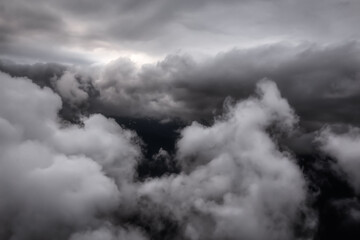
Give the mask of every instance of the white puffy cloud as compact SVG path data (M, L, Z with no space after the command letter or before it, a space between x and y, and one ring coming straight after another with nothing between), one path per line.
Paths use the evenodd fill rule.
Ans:
M0 222L0 238L17 240L28 239L67 239L72 233L89 229L98 229L108 214L117 209L122 200L122 192L126 183L132 181L134 176L134 167L140 155L139 146L135 143L136 135L132 132L124 130L113 121L99 115L94 115L84 119L82 127L76 125L64 126L60 125L57 118L57 113L61 106L61 99L48 88L40 88L27 79L21 78L13 78L8 75L0 73L0 148Z
M185 238L194 239L293 239L293 225L297 219L299 211L303 206L306 195L305 182L300 171L289 154L280 152L273 140L265 130L275 124L288 132L296 122L296 118L286 100L282 99L275 84L264 79L257 87L258 96L238 103L234 107L230 107L228 113L209 127L194 123L183 130L181 138L178 143L177 158L185 171L177 176L172 176L147 181L139 190L140 195L162 205L171 212L184 228L183 233Z

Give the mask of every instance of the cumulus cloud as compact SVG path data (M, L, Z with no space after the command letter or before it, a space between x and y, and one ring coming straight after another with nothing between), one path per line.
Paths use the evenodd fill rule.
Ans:
M72 103L76 104L80 104L88 99L88 95L87 92L80 88L80 84L76 78L74 73L69 72L65 72L55 83L56 84L56 88L61 96L66 99Z
M325 123L336 123L359 124L360 120L356 104L360 95L359 73L360 55L359 45L356 41L345 44L325 46L321 45L307 44L293 46L284 44L269 45L250 49L235 49L199 60L189 55L170 55L157 63L138 66L128 58L122 58L104 65L90 66L66 66L55 64L17 64L7 61L0 61L0 70L17 77L27 77L40 86L49 86L62 97L63 105L60 114L63 118L72 121L79 121L73 117L81 113L101 113L108 116L150 118L161 120L168 119L180 119L187 122L195 120L209 122L217 115L223 113L223 102L229 97L235 101L246 98L253 92L258 79L267 77L275 81L280 90L301 118L301 124L311 131L316 130Z
M0 3L0 239L22 240L149 239L311 239L316 228L314 239L357 239L360 234L353 234L359 225L359 173L360 115L357 104L360 100L360 51L358 26L360 5L358 0L304 0L300 1L272 0L240 1L190 0L105 0L101 1L45 0L8 0ZM135 132L125 129L125 125L136 130L143 140Z
M188 55L170 55L158 63L138 66L127 58L121 58L106 65L75 70L78 77L85 80L74 79L75 85L80 83L79 89L88 93L89 110L113 116L142 117L149 117L157 119L171 119L178 118L186 121L199 120L209 120L222 112L224 100L228 97L238 100L248 97L254 90L256 82L260 79L266 77L274 80L283 94L301 117L302 122L312 129L316 128L323 123L341 123L358 124L360 120L356 103L360 94L359 73L360 55L359 44L355 42L346 44L326 46L307 44L292 46L284 44L271 45L250 49L235 49L201 60L197 60Z
M338 164L343 172L345 173L349 182L354 188L358 193L360 190L360 179L359 175L360 171L360 152L359 148L360 144L360 129L356 127L351 127L346 131L341 133L337 133L329 128L324 129L319 136L318 140L320 141L322 150L336 159Z
M256 95L227 108L227 113L216 120L213 125L207 127L195 122L181 131L175 158L181 169L181 173L148 179L143 182L136 181L136 165L141 157L141 143L133 132L123 129L114 121L99 114L83 117L82 125L60 124L57 114L61 106L61 98L47 87L41 88L24 78L14 78L1 72L0 109L0 192L2 196L0 202L1 222L0 235L1 239L60 239L80 240L103 239L107 240L124 239L160 239L168 237L178 239L236 239L240 236L247 239L289 239L301 237L295 227L301 221L304 229L313 227L307 220L299 220L299 216L306 211L306 183L291 155L281 151L267 130L273 127L280 131L291 131L297 119L291 107L281 96L275 84L268 80L263 80L257 85ZM173 156L161 149L154 159L164 158L169 162Z
M209 127L203 126L196 122L184 129L178 144L177 158L181 165L183 170L182 174L147 181L139 189L140 194L154 202L163 205L172 213L183 228L183 238L190 239L294 239L294 225L299 213L305 207L304 202L306 197L305 182L303 176L290 155L279 150L273 140L265 130L275 123L288 132L296 122L296 117L286 101L282 98L274 83L267 80L262 80L257 87L258 96L238 103L229 109L228 113Z
M354 111L357 107L355 103L359 97L359 72L360 54L358 42L344 44L324 46L320 45L306 44L294 46L283 44L269 45L251 49L235 49L212 56L197 60L189 55L170 55L158 63L139 66L127 58L121 58L103 66L87 67L75 67L52 64L45 64L23 65L7 61L0 61L0 69L14 76L30 78L40 86L49 86L63 97L64 106L62 110L62 115L69 119L78 112L97 112L113 116L140 117L149 117L157 119L170 119L179 118L186 121L199 120L208 120L222 112L224 100L228 97L237 100L248 97L254 89L257 80L266 77L273 79L285 96L301 117L302 122L313 129L325 122L332 123L344 123L357 124L360 120L360 116ZM75 86L65 95L64 89L60 92L56 85L63 76L67 78L68 86ZM86 98L82 105L74 110L74 102ZM68 78L71 72L74 78ZM69 97L75 98L73 103Z
M81 122L80 115L98 113L113 117L138 118L151 118L159 121L178 120L189 123L194 120L204 123L211 123L215 116L222 113L224 102L241 100L249 96L254 90L256 82L264 76L274 80L284 96L295 109L301 120L300 124L304 130L286 141L294 150L309 153L314 150L311 143L315 132L326 123L359 124L360 120L356 103L360 97L359 71L360 57L359 42L350 42L345 44L333 45L304 44L298 45L276 44L249 49L234 49L198 60L190 55L170 55L155 64L137 65L128 58L120 58L105 65L87 66L68 66L56 64L17 64L4 60L0 61L0 70L8 73L13 76L29 78L41 87L48 86L61 96L63 104L59 114L61 118L71 122Z
M0 79L2 87L0 91L0 150L0 174L1 182L0 191L2 197L0 201L1 221L0 235L2 239L67 239L72 233L93 228L99 228L107 215L116 209L122 201L122 192L126 182L133 182L134 172L134 167L141 153L134 133L123 129L114 122L100 115L94 115L84 119L83 127L74 125L63 126L58 123L57 113L61 106L60 97L47 88L42 89L24 78L13 78L1 72Z

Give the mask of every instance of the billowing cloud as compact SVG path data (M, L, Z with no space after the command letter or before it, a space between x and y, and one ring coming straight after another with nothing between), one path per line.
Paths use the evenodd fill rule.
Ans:
M74 73L69 72L65 72L56 82L55 84L58 91L61 96L66 99L70 102L75 104L79 104L87 100L88 96L87 92L80 88L80 85L75 76Z
M102 0L3 0L0 6L0 239L9 240L120 240L173 239L177 240L230 239L260 240L269 239L358 240L360 235L360 179L359 175L360 115L358 103L360 99L360 47L358 25L360 18L360 0L223 0Z
M61 96L63 101L63 107L60 113L63 118L73 122L78 113L100 113L110 116L131 117L161 119L179 119L187 121L198 120L209 121L222 112L224 101L229 97L235 101L248 97L254 89L257 80L266 77L274 79L283 94L301 117L301 124L312 131L322 126L323 123L340 123L359 124L360 116L356 110L360 94L359 73L360 55L359 44L354 42L345 44L324 46L307 44L294 46L284 44L264 46L247 50L235 49L201 60L197 60L189 55L171 55L156 64L147 64L138 66L128 58L121 58L108 64L89 67L71 66L64 66L56 64L44 64L22 65L2 60L0 66L1 70L17 77L28 77L41 86L47 86L51 88Z
M257 95L228 107L226 114L209 127L194 123L182 130L175 158L181 169L180 173L150 179L140 182L136 180L136 165L141 157L141 142L133 132L123 129L112 120L98 114L82 118L82 125L61 124L57 116L61 103L60 97L47 87L41 88L24 78L13 78L8 75L1 73L0 115L0 192L2 196L0 203L1 221L0 235L2 239L69 239L73 240L110 239L160 239L168 237L179 239L235 239L240 236L249 239L296 239L304 235L296 229L300 221L304 230L313 229L313 219L299 217L307 215L307 196L305 180L291 155L281 151L266 129L273 128L279 131L291 131L298 119L286 100L282 98L275 84L267 80L262 80L257 87ZM154 159L163 158L169 161L173 157L161 149Z
M334 182L334 193L323 200L325 201L322 219L320 219L320 223L325 226L328 224L335 228L325 228L320 231L323 239L337 239L341 238L354 239L358 238L359 234L357 229L360 223L359 213L360 203L358 199L360 188L360 180L359 176L360 166L359 160L360 156L359 148L360 144L360 132L359 127L343 125L329 125L319 132L317 139L321 151L334 159L331 163L331 167L333 170L333 176L338 175L347 185ZM326 219L331 219L327 224ZM325 194L327 194L325 189Z
M295 222L299 220L300 212L305 209L305 202L306 195L305 182L301 172L290 155L279 150L265 129L274 124L288 132L296 122L296 117L286 101L282 99L278 90L273 82L263 80L257 87L258 97L253 97L239 103L229 109L227 114L218 120L210 127L203 126L195 122L183 130L178 145L177 158L182 166L183 172L176 176L172 176L147 181L140 189L140 194L158 204L165 206L183 226L183 238L188 239L294 239L300 236L294 236Z
M337 163L345 174L349 182L354 188L358 193L360 190L360 179L359 175L360 169L360 152L359 148L360 144L360 132L359 128L354 127L350 127L347 131L341 133L337 133L333 131L329 128L324 129L321 133L318 139L321 143L321 147L323 151L332 156L337 160Z
M284 44L276 45L269 45L251 49L235 49L199 60L187 55L170 55L158 63L139 66L127 58L121 58L103 66L83 67L60 66L52 64L20 65L2 62L0 68L14 76L27 76L41 86L48 86L57 91L62 98L69 116L74 116L75 111L95 113L102 113L109 116L136 117L148 117L158 119L171 119L178 118L186 121L211 119L222 112L224 100L229 97L234 100L238 100L248 97L252 92L258 79L266 77L274 79L283 94L301 117L302 123L312 130L317 128L324 123L341 123L358 124L360 120L356 103L359 99L360 93L359 75L360 56L359 43L354 42L345 44L327 46L307 44L293 46ZM65 85L61 89L57 88L59 84ZM70 110L77 105L76 111ZM81 100L82 104L76 104Z
M134 168L141 153L134 133L120 128L115 122L100 115L94 115L84 119L82 127L73 125L69 126L63 126L58 122L57 113L61 106L60 97L55 94L48 88L42 89L32 83L28 79L18 78L12 78L8 75L1 73L0 78L2 87L0 91L0 177L1 181L0 190L2 197L0 201L1 223L0 238L5 239L67 239L72 233L102 226L108 214L117 209L122 201L122 192L127 182L132 182L134 177Z

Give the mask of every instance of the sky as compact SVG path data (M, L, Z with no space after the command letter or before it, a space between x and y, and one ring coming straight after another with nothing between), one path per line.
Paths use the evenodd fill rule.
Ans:
M297 240L360 239L360 30L360 0L102 0L0 0L0 239L11 240Z
M0 20L1 50L4 57L25 62L58 62L70 64L106 63L121 57L128 57L138 64L151 63L158 61L170 54L187 53L202 58L235 48L245 49L269 44L280 43L295 45L307 43L324 45L355 41L359 38L359 33L356 29L359 18L360 3L356 0L323 0L311 1L281 0L231 1L200 0L194 1L182 0L118 1L108 0L102 1L66 0L62 1L54 0L47 1L39 0L16 0L12 1L4 0L0 6L1 16Z

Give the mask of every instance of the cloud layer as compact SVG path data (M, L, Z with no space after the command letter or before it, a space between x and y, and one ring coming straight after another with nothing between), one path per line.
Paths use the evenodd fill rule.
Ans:
M247 47L266 43L297 42L333 43L359 39L359 35L356 24L359 20L358 12L360 7L358 0L336 0L298 1L276 0L236 1L232 0L220 1L157 0L143 1L115 0L96 1L46 0L6 0L0 4L0 50L4 56L22 61L51 61L82 64L113 59L123 55L134 57L140 63L159 58L179 50L196 52L200 55L222 51L231 47Z
M82 119L83 125L62 125L57 117L57 112L61 106L61 99L48 88L41 88L24 78L14 78L2 73L0 77L2 85L0 111L1 184L0 189L2 197L0 205L2 227L0 233L2 239L69 239L73 240L110 239L142 239L171 236L180 239L235 239L241 236L247 239L286 239L299 237L295 226L301 212L306 212L306 184L301 172L290 155L280 151L267 130L271 126L283 131L290 131L297 120L292 109L281 96L275 84L267 80L261 81L257 88L257 95L228 108L227 113L209 128L195 123L183 129L178 144L176 158L182 172L178 174L137 182L135 168L141 156L141 143L133 132L122 129L112 120L97 114ZM175 226L172 232L163 233L166 223ZM150 219L145 224L142 219Z
M158 119L204 120L208 121L222 112L224 100L228 97L236 101L248 97L254 89L257 80L266 77L274 80L284 95L300 116L303 124L312 129L320 126L325 123L341 123L358 124L360 120L356 103L359 99L360 86L359 81L360 50L358 42L352 42L345 44L324 46L315 44L291 45L282 44L268 45L247 50L235 49L199 60L187 55L170 55L158 63L139 66L127 58L121 58L103 66L83 67L75 66L71 67L52 64L18 65L10 62L2 61L0 65L0 69L14 76L24 76L28 77L41 86L49 86L61 96L64 103L62 114L70 118L77 112L101 113L109 116L136 117L148 117Z

